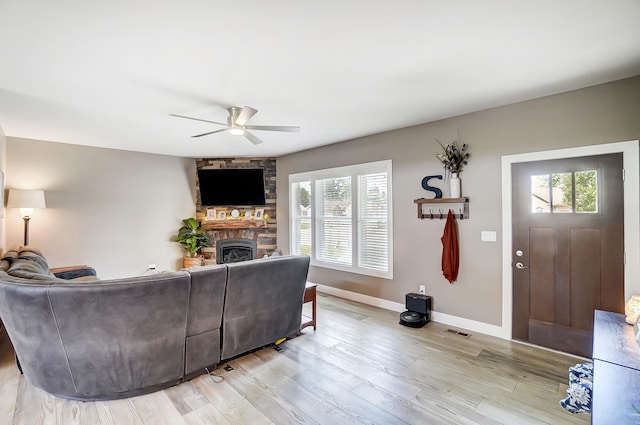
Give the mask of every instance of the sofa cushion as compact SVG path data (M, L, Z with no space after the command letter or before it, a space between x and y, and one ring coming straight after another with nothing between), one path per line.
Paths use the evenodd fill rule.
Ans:
M0 260L0 271L3 271L3 266L8 265L6 270L9 275L19 278L52 283L62 283L70 280L79 282L98 281L96 274L95 269L87 266L78 266L54 269L58 272L52 273L44 256L40 250L34 247L28 246L24 247L14 247L5 255L6 259Z
M7 272L9 275L25 279L36 280L43 280L48 281L57 279L50 271L46 260L40 250L33 247L25 246L20 251L16 259L14 259Z
M130 391L169 382L175 383L183 377L184 364L188 299L191 279L187 272L175 272L150 276L98 281L91 285L70 283L55 284L49 287L49 296L51 308L75 386L75 397L82 399L104 399L115 398ZM44 389L55 394L58 384L56 380L41 383ZM44 360L43 368L49 367Z
M94 268L84 265L82 266L75 266L59 268L50 269L51 272L58 278L66 280L81 281L93 281L98 280L96 272Z
M191 276L191 285L189 305L189 315L187 327L187 335L197 335L213 329L217 329L221 327L223 306L227 277L227 269L226 265L213 265L188 269ZM215 316L210 313L215 311L220 313Z
M302 306L310 258L306 256L282 256L228 264L228 274L224 308L222 339L222 360L227 359L274 342L280 338L294 336L300 330Z
M42 252L38 249L34 247L30 246L23 246L19 253L18 259L26 259L34 262L38 264L41 268L43 273L48 274L52 274L49 270L49 266Z
M24 279L52 282L58 280L54 275L43 271L41 265L36 262L26 258L17 258L6 272L11 276Z
M12 246L3 254L0 260L0 271L6 272L18 256L21 246Z
M191 276L191 285L188 310L187 335L185 374L190 374L211 365L217 364L220 360L220 332L227 275L227 268L224 264L187 269Z

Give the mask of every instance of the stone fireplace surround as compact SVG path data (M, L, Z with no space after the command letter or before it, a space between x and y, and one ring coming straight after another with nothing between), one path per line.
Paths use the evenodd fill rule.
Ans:
M271 256L277 248L276 183L276 158L202 158L196 160L196 169L242 168L264 168L265 182L265 196L266 204L262 206L237 206L233 205L212 207L202 206L199 194L199 184L196 177L196 217L200 220L205 220L208 207L226 211L228 216L232 209L238 209L242 212L247 211L253 212L256 208L264 208L264 214L269 217L264 227L257 227L251 224L253 220L249 220L247 226L237 226L238 220L229 220L236 222L228 227L222 227L217 224L215 229L206 229L211 237L212 242L228 239L250 239L256 242L257 251L255 257L260 259L265 255ZM215 254L213 248L210 253Z

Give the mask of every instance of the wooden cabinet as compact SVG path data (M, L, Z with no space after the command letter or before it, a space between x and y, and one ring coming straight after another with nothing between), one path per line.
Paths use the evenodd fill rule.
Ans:
M594 375L593 380L592 424L621 424L640 423L640 348L636 342L633 332L633 327L625 322L625 316L622 314L596 310L595 314L593 348Z

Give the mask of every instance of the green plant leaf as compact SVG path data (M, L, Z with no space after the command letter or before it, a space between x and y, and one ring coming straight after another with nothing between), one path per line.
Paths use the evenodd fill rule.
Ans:
M199 220L193 218L182 219L183 226L179 228L177 236L175 237L175 241L181 244L184 249L187 250L191 257L195 257L202 248L210 246L211 240L210 235L200 225Z

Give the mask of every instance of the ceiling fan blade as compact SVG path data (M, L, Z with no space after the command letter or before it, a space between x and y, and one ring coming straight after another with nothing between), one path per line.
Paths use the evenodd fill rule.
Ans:
M246 106L244 106L238 117L235 122L235 124L242 126L243 126L247 123L249 119L255 115L258 111L256 109Z
M225 126L226 128L227 124L225 123L223 123L206 120L197 118L191 117L175 114L169 114L170 116L182 118L187 119L204 122L216 124Z
M285 132L298 132L300 131L300 127L296 126L270 126L252 125L248 125L243 127L246 129L255 130L278 131Z
M205 136L221 132L226 131L228 130L225 128L223 129L217 130L196 135L190 137L195 138Z
M247 139L255 145L257 145L263 143L263 141L251 133L245 130L244 135Z

